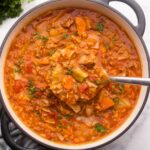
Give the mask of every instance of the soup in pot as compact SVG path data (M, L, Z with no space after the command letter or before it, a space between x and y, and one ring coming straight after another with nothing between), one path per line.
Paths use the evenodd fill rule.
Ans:
M26 126L42 137L54 142L66 144L81 144L98 140L111 133L121 126L125 122L126 118L130 115L137 102L140 91L140 86L128 84L115 83L109 80L109 76L123 76L142 77L141 63L136 48L124 30L109 18L102 14L89 10L74 8L64 8L66 9L51 10L28 23L18 34L13 41L7 55L4 71L4 82L8 98L12 107L15 112Z

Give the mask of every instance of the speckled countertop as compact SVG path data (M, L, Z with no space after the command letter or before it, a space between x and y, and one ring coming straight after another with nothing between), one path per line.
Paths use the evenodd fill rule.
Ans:
M139 118L133 126L122 136L118 139L112 143L99 150L143 150L150 150L150 96L149 99L147 103L145 108ZM145 33L143 37L150 54L150 17L150 1L146 0L136 0L140 5L144 11L146 18L146 28ZM110 5L114 7L124 14L135 24L136 24L137 20L136 21L136 16L131 8L130 8L126 5L123 4L119 2L112 2ZM12 25L18 18L14 18L16 19L9 19L4 22L3 25L0 26L0 44L1 44L3 40L5 35ZM47 0L35 0L32 2L27 4L26 2L23 6L23 7L25 11L22 13L24 13L31 8ZM5 150L5 148L1 148L1 146L0 145L0 150Z

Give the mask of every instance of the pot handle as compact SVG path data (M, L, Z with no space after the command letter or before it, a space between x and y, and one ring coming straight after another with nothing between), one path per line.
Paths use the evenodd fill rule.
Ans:
M142 9L139 5L135 0L102 0L102 2L108 5L110 5L108 4L112 1L117 1L122 2L126 4L131 7L134 11L137 17L138 21L138 25L133 27L135 28L135 29L138 34L142 36L144 34L146 22L145 24L145 17L144 13Z
M12 150L45 150L47 149L39 145L33 141L28 137L21 132L21 131L16 128L16 127L11 121L7 114L3 111L2 110L1 117L1 126L2 136L7 144L9 145ZM11 128L10 126L11 124Z

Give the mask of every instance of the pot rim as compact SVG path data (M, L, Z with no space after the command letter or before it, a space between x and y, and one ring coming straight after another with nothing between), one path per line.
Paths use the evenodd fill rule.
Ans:
M143 46L145 52L148 65L148 77L150 77L150 56L148 52L147 48L144 41L142 37L136 30L134 26L129 20L128 18L127 18L119 12L119 11L112 7L102 1L91 0L87 0L102 6L107 8L109 9L118 15L129 24L130 27L134 30ZM125 133L131 128L142 112L148 99L150 88L149 86L146 91L145 97L142 104L140 109L139 110L139 111L135 117L128 126L112 139L100 145L90 148L86 148L86 150L91 150L96 148L100 148L107 145L111 143L117 139ZM0 48L0 59L4 47L6 43L9 36L14 29L20 22L21 21L28 15L34 11L48 4L57 2L62 0L53 0L51 1L47 1L37 5L29 10L18 19L11 27L8 31L4 39ZM59 148L49 145L46 144L41 141L38 140L31 135L26 132L13 117L10 113L6 106L5 102L4 101L2 97L2 103L4 108L8 115L13 121L18 128L24 133L32 139L38 143L46 147L58 150L64 150L64 148ZM0 90L1 92L1 88ZM84 6L83 7L84 9Z

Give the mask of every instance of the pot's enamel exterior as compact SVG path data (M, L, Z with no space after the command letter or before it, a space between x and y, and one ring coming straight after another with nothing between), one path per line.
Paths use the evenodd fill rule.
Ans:
M95 142L83 144L81 145L65 145L52 142L45 139L39 136L24 125L23 123L18 117L12 109L6 95L6 92L4 86L4 71L5 59L10 46L12 41L17 34L22 28L26 24L37 16L51 9L55 9L69 7L78 7L82 8L89 9L102 13L110 18L123 28L126 32L130 38L135 44L135 46L137 49L141 59L143 70L142 68L142 73L143 77L149 77L150 68L149 67L149 56L145 45L142 39L141 35L143 34L145 26L145 19L141 25L141 18L139 21L139 25L138 27L134 27L129 21L118 12L112 8L108 7L108 2L113 0L104 0L100 2L97 0L58 0L54 1L54 0L42 4L34 8L21 17L12 27L6 36L4 40L1 48L2 50L0 62L0 75L1 73L0 80L0 85L3 102L4 107L8 114L14 121L22 131L41 144L45 145L47 147L57 149L66 149L64 150L71 149L71 150L78 149L91 149L105 145L111 142L127 131L133 124L138 117L142 111L147 100L149 91L149 88L147 87L142 86L138 102L135 108L131 114L125 122L115 131L106 137ZM140 17L143 15L143 12L138 12L140 14L136 15ZM137 12L138 10L142 11L136 7L132 8ZM125 2L130 5L130 4L129 0L124 0L124 2Z

